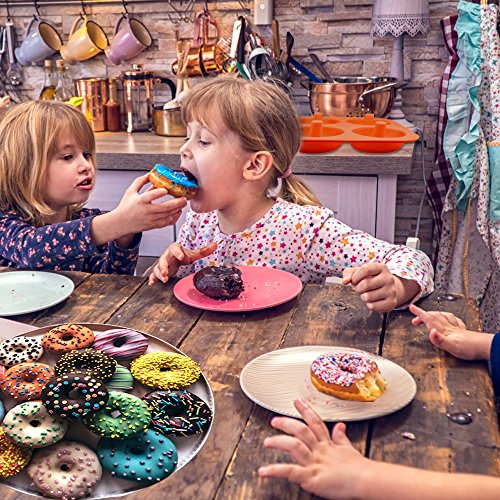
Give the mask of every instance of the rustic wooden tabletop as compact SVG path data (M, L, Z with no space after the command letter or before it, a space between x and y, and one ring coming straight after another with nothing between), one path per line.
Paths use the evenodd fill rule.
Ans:
M427 339L423 328L411 327L411 314L403 310L391 313L385 322L383 316L369 312L356 294L347 287L308 285L296 299L275 308L242 314L205 312L182 304L173 296L173 284L148 286L145 278L62 272L75 282L75 291L65 302L41 312L9 318L38 327L67 322L80 323L106 323L131 327L158 337L176 346L198 362L210 383L215 396L216 416L209 438L195 459L169 479L128 497L132 499L150 500L162 498L196 499L227 498L309 498L296 487L281 481L260 479L257 474L258 466L284 457L280 453L262 449L263 439L273 433L269 423L274 414L254 404L240 389L239 374L246 364L259 355L281 348L308 345L335 345L353 347L380 354L404 367L415 378L418 388L415 399L406 408L386 417L348 424L348 433L358 450L372 458L441 471L456 471L500 475L500 437L490 378L485 363L459 361L435 349ZM462 317L470 329L480 329L478 313L472 302L462 298L448 302L436 294L422 301L423 307L453 312ZM454 412L471 412L474 419L470 425L459 425L449 420L446 415ZM4 487L1 488L4 500L31 498ZM401 435L406 432L414 433L415 440L406 439Z

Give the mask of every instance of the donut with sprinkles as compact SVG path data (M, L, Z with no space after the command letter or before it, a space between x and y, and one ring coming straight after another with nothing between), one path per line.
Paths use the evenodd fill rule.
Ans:
M6 366L12 366L20 363L37 361L43 354L44 350L39 340L34 338L30 338L25 336L18 336L6 339L0 343L0 364Z
M84 326L76 324L62 324L46 332L42 338L42 347L52 353L62 354L76 349L80 349L91 346L94 340L94 334L92 330Z
M54 368L57 375L60 376L67 373L80 372L85 372L91 374L97 378L104 381L108 379L115 373L117 362L103 352L95 349L83 349L81 350L68 352L62 355L60 359L55 363Z
M10 477L15 475L22 471L28 464L32 455L32 451L30 448L22 447L12 442L0 426L0 478L2 479Z
M48 365L41 363L35 362L33 363L22 363L9 368L0 382L0 388L5 394L19 401L26 401L39 399L43 389L48 382L55 374L53 369Z
M143 384L152 387L167 390L174 390L184 388L192 384L197 381L201 374L200 366L189 357L183 354L163 352L154 352L142 355L132 361L130 368L132 374L134 378Z
M187 436L203 432L207 430L212 420L212 412L206 403L200 398L194 394L185 390L173 391L167 391L157 390L145 394L143 398L151 412L151 422L150 427L159 432L167 436Z

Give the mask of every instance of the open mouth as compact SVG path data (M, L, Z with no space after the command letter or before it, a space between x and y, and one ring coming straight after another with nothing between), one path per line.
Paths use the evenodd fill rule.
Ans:
M92 180L91 178L87 178L78 184L77 186L91 186L92 184Z
M198 181L196 177L190 172L186 169L182 167L181 168L182 172L189 180L194 182L198 184Z

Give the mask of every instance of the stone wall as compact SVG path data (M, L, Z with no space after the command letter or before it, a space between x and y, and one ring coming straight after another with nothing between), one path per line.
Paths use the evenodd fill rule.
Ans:
M369 37L372 4L371 0L274 0L274 13L280 24L282 47L286 31L291 31L295 36L294 56L312 69L307 48L312 49L326 65L329 72L336 75L389 76L392 47L392 38L373 38ZM407 236L414 234L419 206L424 188L423 176L428 175L433 163L439 84L448 57L438 22L442 17L456 13L457 1L430 0L431 28L429 34L405 38L405 79L410 82L403 90L403 109L410 120L424 132L425 142L424 159L425 165L423 174L420 150L418 146L411 175L400 177L398 183L396 235L397 242L404 242ZM132 62L145 63L145 68L169 74L171 65L175 57L176 28L181 38L191 38L193 25L184 21L174 25L176 15L168 3L159 3L129 3L128 8L131 13L144 21L154 37L154 45ZM220 24L222 36L229 36L236 16L242 14L242 5L253 11L253 1L208 1L209 10ZM40 6L40 14L56 27L65 41L75 18L80 10L78 5L69 5L62 1L60 6ZM108 77L115 76L130 66L112 66L102 54L93 59L73 65L70 72L74 78L85 76ZM122 9L120 4L86 6L93 18L110 36ZM43 70L40 65L24 68L25 81L21 93L28 98L37 97L43 81ZM22 39L22 34L34 11L33 7L17 7L11 2L11 16L15 25L18 44ZM426 202L423 207L419 233L424 251L429 252L431 247L432 217L430 208ZM271 38L270 26L257 27L263 37ZM179 10L188 3L172 0L173 5ZM297 85L297 101L304 102L304 95ZM5 8L0 8L0 25L5 23ZM196 9L202 8L204 2L197 2Z

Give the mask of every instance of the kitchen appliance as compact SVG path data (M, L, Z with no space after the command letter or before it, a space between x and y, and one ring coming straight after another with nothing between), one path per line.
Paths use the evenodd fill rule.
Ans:
M75 80L78 95L84 99L81 109L91 126L93 131L98 132L107 130L107 126L105 104L108 100L109 96L108 91L108 80L105 78L83 78Z
M359 117L369 113L373 114L377 117L384 117L391 108L395 94L395 87L399 85L396 78L388 77L335 77L335 83L320 83L308 81L308 93L310 101L311 112L320 112L327 116L355 116Z
M171 100L175 97L176 92L175 85L171 80L165 77L156 76L152 71L145 71L142 64L134 64L132 70L122 73L125 122L125 127L127 132L143 131L151 129L153 122L153 105L154 91L156 86L161 83L168 85L171 93Z

